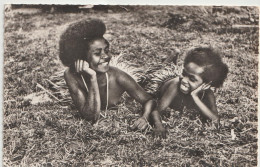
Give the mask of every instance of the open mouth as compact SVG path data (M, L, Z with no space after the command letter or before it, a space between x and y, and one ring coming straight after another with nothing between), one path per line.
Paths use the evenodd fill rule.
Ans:
M180 88L183 93L187 93L191 90L190 89L189 85L181 83Z
M106 59L101 59L101 60L98 64L98 65L102 65L107 66L109 64L110 60L110 58L104 58Z
M104 62L97 64L100 65L106 66L110 63L108 62Z

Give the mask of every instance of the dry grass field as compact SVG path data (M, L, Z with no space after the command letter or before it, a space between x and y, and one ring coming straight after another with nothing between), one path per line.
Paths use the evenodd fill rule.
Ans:
M63 12L59 10L42 10L38 8L20 8L6 9L4 25L4 67L3 140L3 166L131 166L257 166L257 108L258 98L257 94L258 82L259 9L255 7L215 7L151 6L116 6L108 7L104 10L99 9L84 11L75 11ZM212 126L201 124L200 120L192 115L189 111L168 111L162 120L169 132L166 139L159 139L153 137L151 128L143 132L129 130L129 125L138 118L141 106L125 94L122 99L121 103L107 112L107 118L101 118L98 124L93 126L79 117L75 109L70 105L64 106L59 103L59 97L52 93L49 80L56 73L65 69L58 58L58 43L60 34L68 24L78 20L91 17L103 20L107 27L106 37L111 44L111 51L114 56L123 55L124 61L133 63L138 67L147 68L156 62L160 62L166 56L170 55L175 47L180 50L180 56L179 63L181 64L186 51L191 47L199 45L211 45L223 51L223 60L229 67L229 74L222 88L216 91L217 104L221 121L221 126L219 130Z

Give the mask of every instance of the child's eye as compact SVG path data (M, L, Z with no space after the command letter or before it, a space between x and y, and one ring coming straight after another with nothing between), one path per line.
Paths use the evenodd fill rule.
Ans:
M93 53L96 55L100 55L102 53L100 52L102 51L98 50Z
M195 82L197 80L194 78L190 78L190 81Z

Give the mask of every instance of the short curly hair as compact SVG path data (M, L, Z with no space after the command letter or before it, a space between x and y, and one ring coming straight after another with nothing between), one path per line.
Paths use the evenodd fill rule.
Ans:
M103 37L103 36L106 31L106 27L104 23L100 20L96 19L88 19L86 20L82 20L75 23L70 24L60 37L59 46L59 56L61 60L64 65L70 67L77 59L81 59L86 60L87 55L86 55L88 51L90 42L96 39L102 38L106 41L107 45L108 43Z
M223 85L223 83L227 76L228 70L228 68L226 64L224 64L220 56L220 52L219 52L211 47L198 47L189 51L186 56L184 60L184 66L191 62L192 62L204 68L204 72L201 75L203 81L207 83L211 82L211 86L218 88L219 87Z

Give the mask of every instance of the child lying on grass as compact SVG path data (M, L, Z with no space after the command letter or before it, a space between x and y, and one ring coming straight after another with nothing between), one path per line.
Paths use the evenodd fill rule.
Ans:
M185 107L191 109L195 109L200 111L202 118L210 119L218 122L219 118L214 94L210 87L214 87L217 88L221 86L227 76L228 71L228 67L223 63L220 56L218 52L208 47L198 47L188 52L186 57L184 61L184 69L181 77L176 77L167 81L160 87L159 92L159 97L158 104L156 108L151 114L155 126L154 130L154 134L161 137L166 138L166 131L162 124L160 116L163 111L168 107L178 110L182 111Z
M137 124L139 129L141 129L147 125L147 118L154 105L154 103L151 96L147 93L137 84L133 78L126 73L115 67L109 66L111 56L109 52L109 43L103 36L106 30L106 28L103 22L99 20L83 20L70 25L61 36L59 45L60 47L60 58L63 64L69 67L64 74L65 80L69 89L72 99L78 110L84 119L93 123L95 123L99 118L101 110L106 110L110 107L118 103L120 98L125 91L132 97L143 105L144 110L142 117L137 120L135 124Z

